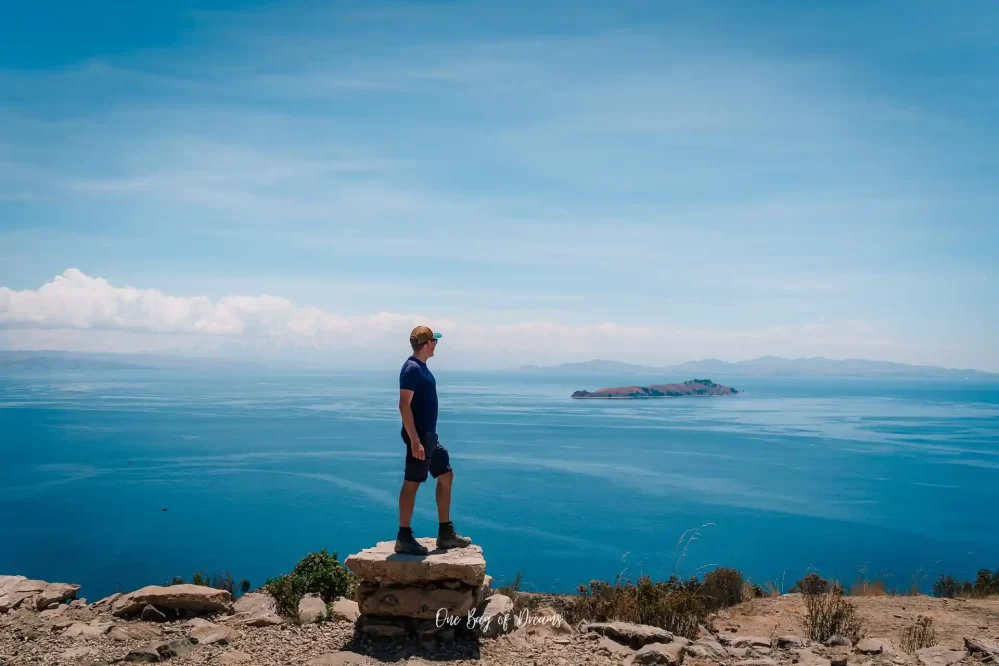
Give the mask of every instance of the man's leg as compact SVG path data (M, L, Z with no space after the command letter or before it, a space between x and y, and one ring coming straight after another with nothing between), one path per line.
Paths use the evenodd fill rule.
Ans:
M414 511L416 495L420 485L427 478L429 470L429 461L416 459L411 456L409 446L407 442L406 447L406 462L404 479L399 498L399 529L394 549L396 553L422 556L428 554L428 549L416 541L410 526Z
M436 497L440 524L437 540L437 549L444 549L465 547L471 544L471 539L458 534L450 520L450 509L453 480L454 475L450 465L448 451L442 446L438 445L434 452L431 464L431 473L437 480Z
M404 481L401 490L399 500L399 511L400 517L399 526L402 528L410 528L412 516L414 511L416 495L420 485L418 482L410 481Z
M453 470L437 477L436 498L439 521L442 524L450 522L449 512L450 514L451 493L453 478Z

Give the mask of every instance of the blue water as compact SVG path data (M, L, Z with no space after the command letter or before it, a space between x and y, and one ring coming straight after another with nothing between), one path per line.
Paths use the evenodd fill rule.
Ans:
M691 575L717 564L738 567L759 583L773 580L786 588L811 569L847 582L864 573L906 590L915 579L926 589L941 572L971 576L980 566L999 568L999 385L879 380L788 380L711 378L746 391L737 397L573 402L572 390L632 382L637 378L586 378L437 372L441 401L440 433L456 469L453 519L484 548L490 574L502 582L522 570L528 589L569 591L594 577ZM228 570L256 585L290 567L306 552L324 547L345 555L394 536L403 462L395 374L204 373L130 370L0 376L0 572L81 583L88 598L194 573ZM414 527L428 536L437 528L432 486L420 493Z

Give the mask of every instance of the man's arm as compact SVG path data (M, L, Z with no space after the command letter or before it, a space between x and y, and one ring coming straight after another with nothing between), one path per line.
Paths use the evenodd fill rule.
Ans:
M415 391L406 389L400 389L399 409L401 414L403 425L409 437L411 444L411 449L413 457L419 460L425 459L425 451L416 430L411 404Z

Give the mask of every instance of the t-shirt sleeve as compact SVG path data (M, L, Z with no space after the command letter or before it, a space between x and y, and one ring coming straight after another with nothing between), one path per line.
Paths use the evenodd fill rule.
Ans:
M421 378L419 370L416 365L411 363L404 367L400 375L400 389L412 390L415 391L419 386L421 382Z

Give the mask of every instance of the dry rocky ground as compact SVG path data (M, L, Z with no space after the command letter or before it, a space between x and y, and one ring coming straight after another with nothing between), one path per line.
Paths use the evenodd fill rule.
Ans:
M846 662L849 666L972 666L999 661L999 600L946 600L923 597L874 597L853 599L864 619L867 640L853 646L829 647L799 642L790 636L803 636L804 608L799 594L752 600L721 612L713 620L712 632L691 644L660 630L622 623L553 627L549 625L527 626L495 639L459 635L452 640L375 639L356 632L354 622L342 618L319 624L303 625L286 621L278 626L270 610L250 603L200 618L153 622L115 616L113 602L59 604L53 609L41 611L34 605L0 614L0 665L103 664L164 660L176 665L199 664L220 666L306 664L312 666L389 663L410 665L436 663L516 666L642 664L729 664L733 666L773 666L777 665L832 666ZM902 629L920 615L934 618L939 646L925 653L905 654L899 647ZM977 639L976 651L968 652L965 638ZM148 645L173 645L158 652L148 652Z

